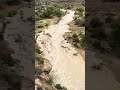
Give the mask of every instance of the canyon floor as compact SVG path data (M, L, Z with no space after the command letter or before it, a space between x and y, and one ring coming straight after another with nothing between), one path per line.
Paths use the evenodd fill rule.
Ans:
M69 30L69 26L67 24L71 22L73 20L74 14L76 12L69 10L67 11L70 12L63 17L61 19L56 25L51 25L41 33L39 33L39 36L37 42L40 47L41 47L41 51L43 51L44 57L50 61L52 65L52 69L50 74L54 77L54 83L60 83L60 84L65 86L69 89L67 90L85 90L85 63L84 59L75 49L71 44L67 43L66 39L65 41L63 36L66 32L70 32Z

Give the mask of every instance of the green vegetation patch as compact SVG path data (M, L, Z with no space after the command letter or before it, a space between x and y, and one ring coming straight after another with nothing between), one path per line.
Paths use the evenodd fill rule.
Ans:
M46 83L50 85L52 85L53 81L53 77L51 76L50 76L46 79Z
M64 12L59 9L61 8L50 6L46 7L45 8L43 11L41 16L39 17L44 18L52 18L54 16L60 17L64 15L65 13Z
M62 88L61 84L56 84L56 86L54 86L58 89L56 90L69 90L67 88L63 86Z

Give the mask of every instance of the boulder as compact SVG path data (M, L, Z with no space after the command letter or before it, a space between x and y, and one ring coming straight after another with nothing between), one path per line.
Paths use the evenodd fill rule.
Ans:
M49 60L45 59L44 62L43 71L47 74L49 74L50 70L51 72L52 67L51 62L50 64Z

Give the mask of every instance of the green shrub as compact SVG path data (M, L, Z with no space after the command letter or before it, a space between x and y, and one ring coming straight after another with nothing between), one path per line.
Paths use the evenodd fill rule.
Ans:
M36 53L41 54L42 53L39 48L36 47L35 49Z
M36 15L35 16L35 21L41 20L40 19L40 17Z
M46 7L46 8L43 12L43 13L42 17L47 18L52 18L54 16L61 17L64 13L59 9L61 8L56 7L48 6L50 7Z
M59 90L69 90L67 88L63 86L62 88L61 84L56 84L55 87Z
M81 37L80 42L80 46L81 48L85 48L85 35L81 34L80 35L80 39Z
M41 24L37 27L40 28L44 28L44 25Z
M60 85L62 84L56 84L55 88L56 87L57 89L61 89L64 88Z
M41 56L37 56L36 59L37 59L39 64L44 64L44 58L40 55Z
M41 75L43 72L42 68L39 68L35 67L35 75Z
M76 9L78 12L83 12L85 10L81 7Z
M73 38L77 38L78 36L75 32L72 36Z
M55 8L53 7L47 7L45 11L43 12L43 16L46 18L51 18L53 14L53 12Z
M85 26L85 23L84 19L76 18L75 19L75 24L81 27Z
M46 81L47 84L52 85L53 81L53 77L49 76L47 80Z

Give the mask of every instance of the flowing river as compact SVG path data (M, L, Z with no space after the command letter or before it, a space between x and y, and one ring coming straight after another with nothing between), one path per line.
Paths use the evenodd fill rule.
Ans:
M74 14L76 12L69 10L68 11L69 13L64 16L59 22L58 24L49 26L48 28L43 31L45 32L40 33L38 38L37 42L43 52L44 56L44 58L48 59L51 63L52 65L52 69L50 74L53 75L54 79L54 83L59 84L60 84L67 87L68 89L69 90L85 90L85 63L84 58L71 46L72 45L66 42L68 41L64 40L63 34L64 36L65 32L70 32L69 30L69 26L67 24L73 20ZM73 55L76 53L78 53L77 55Z

